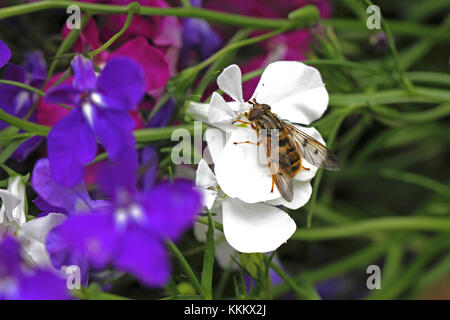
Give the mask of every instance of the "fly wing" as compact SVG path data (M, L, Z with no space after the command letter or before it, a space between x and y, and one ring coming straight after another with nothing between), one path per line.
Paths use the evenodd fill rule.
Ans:
M295 141L298 146L301 156L307 161L313 165L317 167L323 168L329 170L339 170L340 168L337 156L322 144L310 136L295 127L291 124L284 122L284 125L286 129L285 131L289 138Z
M260 140L265 148L266 153L268 162L268 166L278 190L283 198L290 203L292 201L294 193L293 188L293 183L292 178L285 173L279 165L279 151L278 146L273 146L271 137L269 137L265 134L261 134Z

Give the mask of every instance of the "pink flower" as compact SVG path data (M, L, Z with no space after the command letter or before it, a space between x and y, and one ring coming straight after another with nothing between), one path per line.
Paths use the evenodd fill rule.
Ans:
M130 40L125 43L119 48L113 52L108 56L107 60L117 56L125 56L132 59L140 64L144 71L146 83L146 91L151 92L156 89L161 88L165 86L170 77L170 70L168 62L161 52L161 51L148 44L147 40L144 37L140 36Z
M229 12L258 17L275 18L284 18L291 12L308 4L313 4L318 8L321 18L329 18L332 14L332 3L328 0L267 0L263 1L257 0L249 0L245 1L237 0L222 1L216 0L205 0L205 7L213 10ZM305 59L305 54L309 49L308 44L311 40L308 30L297 30L279 35L261 43L262 54L252 58L242 65L242 71L244 74L266 66L272 62L280 60L293 61L300 61ZM248 99L254 91L259 80L260 76L246 82L243 86L244 99Z
M100 47L101 45L99 38L99 32L95 20L90 19L87 23L73 47L74 52L83 53L94 50ZM107 52L105 51L98 55L94 58L94 62L99 63L104 62L107 56ZM62 37L65 38L68 36L71 30L68 29L65 25L62 31Z

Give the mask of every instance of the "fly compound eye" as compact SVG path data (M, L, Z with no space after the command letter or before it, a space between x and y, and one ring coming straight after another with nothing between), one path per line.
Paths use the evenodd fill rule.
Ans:
M261 104L261 106L264 110L265 111L270 111L271 109L271 107L267 104Z

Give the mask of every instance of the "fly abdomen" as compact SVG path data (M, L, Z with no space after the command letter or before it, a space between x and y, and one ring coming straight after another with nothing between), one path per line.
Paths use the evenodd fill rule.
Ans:
M279 156L279 160L280 168L287 174L292 177L300 170L301 164L301 159L297 149L292 143L292 142L287 139L286 138L287 142L282 146L280 140Z

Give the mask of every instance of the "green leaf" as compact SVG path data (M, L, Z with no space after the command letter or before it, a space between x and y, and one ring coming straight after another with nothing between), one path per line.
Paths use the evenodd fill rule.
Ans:
M288 18L293 21L297 21L303 24L304 25L308 25L317 22L319 19L319 12L316 6L308 4L300 8L293 11L288 14Z
M186 274L194 288L198 291L197 292L201 293L203 297L205 296L201 285L197 277L189 264L175 244L172 241L168 240L166 242L169 249L178 261L184 270L185 270Z
M205 297L205 299L210 300L212 299L212 284L214 261L215 246L214 235L214 230L213 219L208 209L208 230L206 236L206 246L204 254L202 274L201 275L201 284Z
M16 150L20 145L32 137L25 137L27 138L22 138L15 140L12 141L8 144L6 146L0 153L0 164L3 164Z
M93 283L87 288L79 290L73 290L72 293L74 296L84 300L131 300L128 298L124 297L102 291L99 284L95 283Z
M269 265L291 288L297 295L300 299L313 300L319 300L321 299L319 295L313 286L305 281L302 281L301 285L297 283L292 279L278 266L271 261L266 258L266 260Z
M260 253L241 253L240 256L240 264L247 272L251 277L257 280L266 274L267 267L264 261L264 254Z

